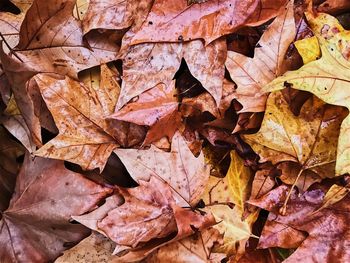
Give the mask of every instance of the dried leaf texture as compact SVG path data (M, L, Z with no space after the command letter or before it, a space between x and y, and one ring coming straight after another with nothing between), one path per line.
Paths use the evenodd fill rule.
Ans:
M326 167L332 166L333 172L336 158L337 142L340 125L346 113L344 110L335 106L325 105L318 98L310 98L303 106L299 116L295 116L290 110L281 92L278 92L270 94L268 101L264 119L261 128L257 134L243 136L247 141L261 157L261 162L270 161L275 164L280 162L287 161L297 162L305 169L311 169L323 175L322 170ZM325 174L325 177L332 177L334 173L330 172L329 174Z
M261 24L274 17L279 9L286 1L281 0L277 1L268 1L270 0L256 1L253 0L241 2L243 1L227 0L218 2L212 1L208 1L203 3L193 4L189 6L186 0L176 1L170 3L164 0L155 0L152 8L145 22L133 38L131 44L136 44L148 42L176 42L187 41L197 39L204 39L205 43L207 44L222 36L233 32L243 25L256 25Z
M293 254L283 262L295 262L302 261L310 263L319 262L345 262L349 261L350 257L348 249L349 245L349 230L348 226L349 214L349 196L341 201L331 205L325 209L317 211L317 208L321 205L325 195L324 191L320 189L314 189L307 192L300 196L296 194L292 195L288 212L285 216L279 215L275 213L279 206L283 201L283 197L289 189L285 186L281 186L273 190L268 194L255 202L253 203L261 208L273 211L269 216L267 225L271 229L271 224L280 223L297 230L292 231L290 237L284 241L289 242L293 239L301 241L300 236L300 232L295 232L298 230L309 234ZM278 246L285 234L283 231L279 233L275 227L276 239L276 243L271 242L268 246ZM268 197L274 196L273 200Z
M117 91L100 90L96 91L91 87L87 87L83 84L68 77L61 79L59 75L39 74L35 79L38 84L41 93L51 113L60 132L59 135L39 149L35 154L39 156L65 160L67 160L81 165L83 169L90 169L99 168L101 172L105 164L112 151L118 146L114 136L118 131L103 118L111 113L111 108L106 105L113 105L117 98Z
M262 36L255 49L253 58L248 57L233 51L229 51L225 64L233 80L237 85L236 94L235 98L241 103L243 107L239 112L259 112L264 111L267 97L261 90L263 86L267 84L282 73L287 70L285 61L285 55L290 43L294 40L296 32L294 18L294 1L289 1L287 7L280 10L280 13L270 25Z
M289 72L274 80L263 89L266 91L276 91L284 88L286 83L294 88L311 92L323 100L327 103L343 106L349 108L348 97L348 89L350 81L349 76L350 69L348 44L350 40L350 36L349 31L344 30L337 20L333 17L322 13L315 16L308 14L307 16L314 33L317 37L320 44L322 56L320 59L309 63L305 65L298 70ZM348 117L343 121L338 142L336 172L339 175L349 172L349 167L350 151L348 145L349 140L347 131L350 126L350 118Z
M75 244L85 237L88 233L87 229L79 225L71 224L69 221L72 215L80 215L94 208L98 202L108 194L112 190L100 186L86 179L81 175L70 171L64 168L63 162L46 159L36 158L33 162L27 154L25 160L17 179L15 193L12 198L9 208L3 212L0 224L0 243L2 248L0 252L0 256L1 262L46 262L55 259L65 249L67 245ZM51 187L49 191L47 187Z
M153 87L160 83L170 86L176 72L180 66L182 57L184 58L190 70L191 74L201 82L203 86L213 97L218 105L220 104L224 73L224 64L226 57L226 44L224 39L220 39L206 46L199 40L186 43L167 43L143 44L130 47L123 58L123 79L121 95L118 101L117 108L120 108L132 98Z
M202 153L196 158L189 149L183 137L178 132L174 136L172 141L171 152L165 152L160 150L153 146L147 150L125 149L117 149L114 151L118 156L126 167L135 181L138 182L142 180L148 181L151 176L155 176L168 184L171 188L178 205L186 207L196 205L200 198L200 197L204 190L203 188L209 177L209 168L204 161L204 157Z

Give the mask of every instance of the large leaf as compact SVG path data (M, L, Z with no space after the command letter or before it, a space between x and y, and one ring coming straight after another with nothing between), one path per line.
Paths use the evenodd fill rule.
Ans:
M209 168L204 162L204 158L202 153L196 158L189 149L185 141L179 133L176 133L173 138L172 143L171 152L165 152L160 150L153 146L147 150L123 149L117 149L114 151L118 156L126 167L133 179L138 182L142 180L148 181L151 176L155 176L165 181L172 189L176 200L178 204L185 207L190 205L193 206L200 200L200 197L204 190L203 188L209 177Z
M251 228L256 219L257 214L251 214L246 220L242 220L244 202L248 199L249 189L249 183L251 174L249 168L245 167L242 160L238 156L236 152L231 152L231 164L228 172L225 178L218 178L211 176L208 183L204 194L202 198L206 206L204 211L210 211L214 216L218 224L214 226L223 236L223 243L217 247L218 251L223 252L230 255L237 252L237 246L239 242L246 242L252 235Z
M330 105L324 105L321 100L314 97L309 99L303 106L299 116L295 116L291 111L281 92L271 93L268 99L266 113L262 125L258 133L251 135L245 135L244 138L261 157L261 162L270 161L275 164L285 161L291 161L299 163L299 169L305 170L311 169L318 173L323 177L333 177L336 157L337 145L337 139L339 135L339 127L346 113L343 109ZM324 173L324 169L331 172Z
M237 84L236 95L236 99L241 103L243 107L239 112L255 112L264 111L267 97L262 91L262 87L288 69L284 60L285 54L291 42L294 40L296 32L294 18L294 1L290 1L286 8L282 10L275 20L271 23L262 36L255 49L253 58L248 57L236 52L229 51L225 64L229 72L231 77Z
M86 86L82 83L68 77L62 78L58 75L41 74L36 76L35 79L38 84L41 93L52 114L56 124L60 132L59 135L39 149L35 154L41 156L65 160L73 162L81 165L83 169L90 169L99 168L101 172L105 164L112 151L117 147L118 143L123 145L122 141L127 130L123 129L123 124L119 122L108 121L103 118L112 113L119 93L119 84L113 79L113 75L106 74L109 70L105 65L102 69L102 75L100 85L96 86ZM142 137L138 141L142 140Z
M121 107L131 99L136 96L160 83L170 85L176 72L180 66L182 57L184 58L193 76L199 80L203 86L214 98L218 106L222 95L222 89L224 73L224 64L226 57L226 43L222 38L206 46L200 40L192 41L185 43L148 43L130 47L123 58L123 79L121 95L118 101L117 108Z
M205 43L207 44L222 36L233 32L244 25L254 25L261 24L276 16L278 10L286 1L281 0L275 1L266 0L258 1L253 0L245 1L227 0L218 2L212 1L206 1L203 3L193 4L189 6L186 0L175 1L170 3L164 0L156 0L146 21L141 28L136 34L132 41L132 44L151 42L176 42L187 41L195 39L204 39Z
M15 193L12 197L10 205L8 209L2 213L2 218L0 222L0 258L2 262L46 262L54 259L59 256L62 251L84 238L88 233L87 229L79 225L69 223L71 216L82 214L94 208L98 202L111 192L110 189L102 187L78 174L70 171L64 168L63 162L40 158L39 157L32 161L30 156L26 155L25 161L17 179Z
M100 232L108 237L117 244L116 253L122 251L127 252L128 250L141 248L149 241L151 245L147 246L150 254L152 250L152 240L166 238L175 241L190 235L194 233L194 229L200 229L205 228L215 223L214 219L211 214L201 215L192 211L188 208L182 208L177 206L171 189L168 184L164 183L161 179L151 176L149 182L139 181L140 186L131 189L121 188L117 187L115 195L108 197L105 204L89 214L73 217L74 219L91 228ZM175 239L172 234L177 233Z
M281 242L286 234L284 231L275 231L275 239L269 243L269 247L282 246L290 247L291 239L295 241L299 240L300 245L294 253L283 262L289 263L302 261L307 263L322 262L347 262L350 260L349 245L349 229L348 224L350 208L349 205L349 196L338 202L327 207L327 209L317 210L322 203L325 196L325 191L317 188L306 192L302 195L295 193L291 196L289 212L284 216L277 213L278 209L288 191L287 187L283 185L277 188L262 198L252 202L254 204L264 209L271 211L266 227L271 228L271 224L279 223L296 230L289 232L290 236L282 244ZM308 236L302 241L300 234L297 230L307 232Z
M350 32L343 29L337 20L332 16L325 14L319 14L314 17L312 14L308 14L307 17L314 33L317 37L319 41L321 49L322 57L318 60L309 63L305 65L298 70L289 72L278 78L273 81L264 88L265 91L274 91L282 89L286 86L292 86L293 88L311 92L323 100L328 103L342 106L350 108L349 99L348 101L350 86L350 69L349 54L347 49L350 39ZM350 140L348 130L350 126L350 117L346 117L343 121L338 142L336 169L338 175L350 172L350 148L347 146Z

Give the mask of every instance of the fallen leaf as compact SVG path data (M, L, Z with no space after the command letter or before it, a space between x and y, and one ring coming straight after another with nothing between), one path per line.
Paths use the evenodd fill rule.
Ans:
M98 202L111 192L111 190L100 186L93 182L86 179L81 175L70 171L64 168L63 162L40 158L39 157L32 161L27 153L23 166L17 178L15 193L12 197L10 205L8 209L2 213L2 218L0 222L0 241L2 249L0 252L0 258L5 262L44 262L52 260L59 256L62 251L84 238L88 233L87 229L79 225L70 224L69 220L72 215L80 215L94 208ZM52 185L56 186L53 188L47 188Z
M106 203L96 210L88 214L80 216L73 216L74 219L89 227L102 233L108 237L124 250L137 249L153 239L164 238L172 234L178 232L173 242L180 239L193 234L193 228L200 229L205 228L215 223L214 218L209 214L203 216L192 211L187 208L182 208L177 206L173 197L173 193L168 184L151 175L149 182L139 181L140 186L128 189L124 188L116 188L116 194L107 198ZM148 254L152 251L150 246Z
M189 149L185 141L178 132L174 136L172 141L171 152L165 152L156 148L153 146L147 150L125 149L117 149L114 151L123 163L133 179L137 182L141 180L148 181L151 176L155 176L168 184L171 188L174 194L174 197L178 205L186 207L196 205L200 198L200 197L204 190L203 188L209 177L210 170L204 161L204 157L202 153L196 158Z
M321 57L321 52L319 47L319 43L316 37L314 35L313 37L302 39L295 42L294 44L302 58L304 64L314 61Z
M124 131L120 129L122 126L103 119L112 113L114 104L119 93L118 84L114 81L114 86L110 85L98 87L96 91L93 86L86 86L82 83L68 77L62 79L59 75L39 74L35 78L41 93L51 113L60 132L55 138L47 143L36 152L35 155L65 160L69 160L82 166L83 169L90 169L99 168L101 172L105 164L112 151L117 147L120 136Z
M300 261L307 262L347 262L350 258L350 254L346 248L349 246L348 238L349 234L348 222L349 218L349 196L336 203L331 205L325 209L316 211L323 201L325 196L324 190L317 188L306 192L302 195L297 195L294 191L290 201L290 208L285 216L276 213L280 204L283 203L283 196L287 195L288 187L282 186L273 190L268 194L272 199L265 196L252 203L271 212L268 218L268 222L277 222L301 231L307 232L309 234L294 253L284 261L288 263ZM278 246L275 243L270 246ZM285 241L290 243L290 239ZM289 238L294 238L294 235Z
M207 1L203 3L195 4L189 6L186 0L177 1L172 3L164 0L156 0L153 5L149 14L147 20L133 38L131 43L132 45L148 42L176 42L189 41L195 39L204 39L205 43L208 44L222 36L233 32L244 25L257 25L262 24L275 16L280 7L286 2L281 0L272 2L268 0L258 1L253 0L242 2L231 0L226 0L219 3L211 1Z
M123 80L121 94L117 104L118 109L134 97L151 88L160 83L170 86L176 72L180 66L182 57L184 58L190 70L192 75L200 81L205 89L213 96L218 106L222 95L222 89L224 73L224 63L226 55L226 43L222 38L206 46L200 40L192 41L185 43L175 43L167 44L161 43L136 45L129 48L123 58Z
M256 218L257 213L251 214L249 218L242 221L243 205L247 198L247 179L249 180L250 171L244 166L242 161L234 151L231 155L231 165L226 177L222 178L210 177L205 192L202 197L205 204L204 211L210 211L214 216L218 224L213 227L218 230L223 236L223 244L217 247L215 251L222 252L231 255L236 252L238 242L246 242L252 235L251 228Z
M176 92L173 81L171 86L167 87L165 84L160 84L146 92L141 94L135 102L131 102L126 105L122 109L115 112L108 117L110 118L130 122L140 125L146 125L151 127L147 134L143 144L147 145L165 136L166 136L170 141L177 129L181 124L181 117L178 111L179 104L176 96Z
M209 228L193 235L189 237L170 244L164 246L160 248L145 259L145 262L151 263L164 262L172 262L176 263L187 262L196 262L205 263L210 262L212 263L217 262L221 262L222 259L226 257L225 254L219 253L212 253L213 246L222 242L221 236L217 230L212 228Z
M112 255L114 243L99 233L93 232L91 235L83 240L77 245L70 249L65 251L63 255L56 260L55 259L55 263L61 263L74 262L78 263L95 262L110 262L116 257Z
M335 173L329 173L325 174L320 171L331 165L330 171L334 170L336 156L337 146L336 142L339 135L339 128L342 120L347 112L335 106L325 105L320 100L315 97L308 100L303 106L299 116L295 116L290 110L286 101L282 94L278 93L271 93L267 102L267 107L262 125L258 133L251 135L243 135L245 139L260 156L260 162L270 161L275 164L286 161L292 161L300 164L300 171L310 169L318 173L322 178L327 177L333 177Z
M348 60L350 52L348 53L349 32L343 29L336 19L329 15L321 13L314 17L311 13L307 15L308 21L320 44L322 56L320 59L309 63L305 65L298 70L289 72L274 80L263 89L266 91L274 91L282 89L287 85L291 86L296 89L308 91L313 93L327 103L346 107L350 108L347 98L347 87L350 82L348 75L350 65ZM348 163L350 152L347 146L349 140L346 132L350 124L350 117L344 119L341 128L338 143L336 169L336 174L338 175L350 172Z
M294 17L294 11L293 7L294 1L289 1L287 7L282 9L280 13L266 30L256 46L253 58L248 57L232 51L228 51L228 55L225 64L229 72L231 77L237 84L236 94L235 98L241 103L243 107L239 112L259 112L264 111L267 97L262 91L262 87L278 76L286 70L284 61L286 52L290 44L294 40L296 32Z

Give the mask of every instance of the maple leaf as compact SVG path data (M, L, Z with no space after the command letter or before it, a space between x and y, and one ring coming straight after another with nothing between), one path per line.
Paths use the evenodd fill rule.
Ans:
M232 51L228 51L227 59L225 63L231 77L237 84L236 94L235 98L241 103L243 107L239 112L255 112L264 111L267 96L262 92L262 87L278 76L282 73L287 70L284 56L290 44L294 40L296 32L294 17L294 11L293 7L294 1L289 1L287 7L281 9L280 13L264 32L256 46L253 58L248 57Z
M262 125L258 133L251 135L244 135L244 138L261 157L260 162L270 161L275 164L286 161L296 162L300 164L298 177L306 177L307 173L301 173L305 170L310 169L319 174L322 178L334 176L334 170L337 146L336 142L339 135L339 129L341 122L345 115L345 111L335 106L325 105L320 100L315 97L308 100L303 106L299 116L295 116L290 110L281 92L271 93L267 102L267 107ZM328 173L322 172L327 168ZM304 178L302 181L308 180Z
M101 172L108 158L117 145L122 143L123 136L119 136L125 132L121 123L114 123L103 119L112 113L115 104L119 93L119 84L112 78L111 74L102 73L101 82L102 86L95 90L96 87L91 86L86 86L82 83L68 77L62 78L58 75L40 74L35 77L35 80L38 84L41 93L51 113L60 132L57 136L35 152L36 155L59 159L66 160L79 164L84 169L90 169L99 168ZM101 72L109 71L107 66L101 68Z
M121 95L116 108L120 108L132 98L153 87L159 83L163 83L170 86L174 76L180 66L182 58L184 58L190 70L191 74L201 82L203 86L214 98L218 106L222 95L222 85L224 74L224 62L226 58L226 43L222 38L206 46L199 40L193 41L186 43L166 43L144 44L132 46L128 49L123 57L123 79Z
M174 42L189 41L195 39L204 39L207 44L222 36L233 32L243 25L256 25L264 23L275 16L278 10L286 1L281 0L272 2L268 0L258 1L253 0L241 2L233 0L226 0L218 3L214 1L207 1L203 3L195 4L188 6L187 0L183 0L170 3L164 0L155 0L146 22L142 26L133 38L131 43L132 45L148 42Z
M82 32L80 22L73 17L72 13L75 1L71 0L49 2L42 0L35 0L32 6L29 8L21 25L19 42L12 55L8 55L0 48L0 57L6 74L10 83L19 108L31 133L32 140L37 146L41 147L40 120L37 113L40 108L41 101L33 99L36 92L35 87L28 86L27 81L36 74L40 72L52 72L77 78L77 72L84 69L115 59L119 46L112 44L107 45L108 49L98 43L96 39L86 44Z
M140 125L146 125L151 127L147 134L144 143L142 144L147 145L165 136L170 140L178 128L181 124L181 116L178 110L179 105L176 96L176 92L173 81L171 86L167 87L165 84L160 84L146 92L141 94L135 102L128 103L127 105L120 110L109 116L109 118L130 122Z
M230 255L236 252L238 241L245 242L252 236L251 227L256 219L257 213L253 214L246 220L242 220L244 202L248 199L249 190L248 185L251 175L249 168L245 167L242 160L238 156L236 152L232 151L231 154L231 164L226 176L223 178L219 178L211 176L207 184L205 192L202 197L205 204L206 204L205 211L210 211L214 216L218 224L214 226L223 236L223 244L217 247L216 250Z
M322 56L320 59L309 63L305 65L298 70L289 72L269 83L264 89L266 91L274 91L282 89L287 85L292 85L293 88L311 92L327 103L346 107L350 108L347 98L350 80L349 76L350 68L348 47L350 39L349 31L344 30L337 20L329 15L320 13L314 17L312 14L307 14L308 21L320 44ZM344 119L341 128L338 143L336 169L336 174L338 175L346 173L350 171L349 166L350 151L347 145L349 140L347 131L350 124L350 117Z
M89 214L72 217L76 220L89 227L102 233L118 244L115 253L119 253L125 250L136 249L143 246L148 242L156 238L164 238L169 236L173 233L177 233L176 237L171 237L172 242L195 233L193 229L200 229L205 228L215 223L214 218L209 214L203 216L188 209L177 206L171 189L168 185L152 175L148 182L140 180L138 187L129 189L117 187L116 194L107 198L106 203L99 208ZM148 247L148 254L157 247L152 248Z
M171 188L174 193L174 197L178 205L186 207L196 205L200 198L200 197L204 190L203 188L209 177L209 168L204 161L204 157L202 153L196 158L189 149L185 141L177 131L172 140L171 151L169 153L158 149L152 145L150 149L146 150L126 149L117 149L114 151L123 163L133 179L137 182L141 180L148 181L152 175L165 181Z
M292 255L283 262L296 262L302 260L305 262L348 262L350 258L349 250L345 249L349 246L348 238L349 234L348 222L349 218L349 196L338 202L329 206L325 209L317 211L318 207L322 204L325 196L324 190L317 188L306 192L302 195L298 195L294 192L291 199L289 212L285 216L279 215L276 211L281 203L289 188L282 185L261 198L250 203L272 212L269 215L267 224L276 222L290 227L297 230L307 232L308 236L306 238ZM277 246L280 240L276 237L276 243L270 243L269 246ZM287 243L292 238L301 239L294 235L288 238ZM279 236L279 232L275 232L275 235ZM282 232L281 235L284 236L286 234Z
M1 261L6 262L44 262L55 259L65 249L67 245L78 242L89 233L83 226L71 224L69 221L72 215L80 215L94 208L99 201L112 191L108 188L104 188L76 173L70 171L64 168L63 162L41 158L37 157L33 162L27 153L23 166L17 178L15 193L12 197L9 208L2 213L2 218L0 222L0 243L2 248L0 252ZM47 187L54 185L51 189Z

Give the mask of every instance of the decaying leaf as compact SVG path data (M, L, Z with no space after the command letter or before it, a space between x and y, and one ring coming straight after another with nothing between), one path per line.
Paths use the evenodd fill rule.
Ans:
M251 227L256 218L257 214L251 214L246 220L242 220L244 202L248 199L248 189L247 189L250 178L250 173L249 168L245 167L242 161L235 152L231 152L231 165L225 178L218 178L211 176L207 185L206 190L203 196L203 200L206 206L204 210L209 211L213 214L218 224L214 226L223 236L223 244L217 247L215 251L223 252L229 255L231 255L236 252L238 242L245 242L252 236Z
M151 176L155 176L168 184L172 190L177 204L186 207L196 205L200 199L207 181L209 177L210 169L204 162L204 157L202 153L197 157L193 155L182 136L178 132L174 136L172 141L171 152L165 152L156 148L153 146L147 150L125 149L117 149L114 151L123 163L133 179L137 182L141 180L148 181Z
M23 166L17 178L15 193L12 197L9 208L2 213L2 218L0 222L0 243L2 248L0 251L0 257L2 262L45 262L55 259L66 247L76 243L85 237L88 233L87 229L79 225L72 224L69 222L71 215L80 215L94 208L98 202L111 192L110 189L102 187L78 174L70 171L64 168L63 162L37 157L33 162L27 153Z
M314 97L308 100L303 106L299 116L295 116L290 110L281 92L271 93L268 99L266 113L262 125L258 133L244 136L247 141L260 156L261 162L270 161L275 164L285 161L299 162L300 170L312 170L319 174L322 178L334 176L334 170L337 146L337 139L339 135L339 128L342 120L346 113L343 109L329 105L325 105L318 99ZM332 171L328 173L322 172L328 167L327 171Z
M242 2L233 0L226 0L218 3L214 1L207 1L203 3L188 6L187 0L182 0L170 3L164 0L156 0L148 16L146 21L133 38L131 44L136 44L148 42L178 42L187 41L195 39L204 39L207 44L224 35L232 32L244 25L256 25L261 24L276 16L279 9L286 1L271 1L267 0L259 1L251 0Z
M253 58L248 57L236 52L229 51L225 64L229 72L231 77L237 84L236 94L235 98L244 106L239 112L257 112L264 111L266 102L266 95L263 94L262 87L288 69L283 62L285 54L290 44L294 39L296 31L295 29L293 1L289 1L288 6L280 13L263 34L255 49Z
M215 223L214 218L209 214L203 216L194 212L187 208L181 208L177 206L171 189L168 184L164 183L158 178L151 176L149 182L139 181L140 186L135 188L128 189L116 188L116 194L108 198L105 204L96 210L89 214L72 217L76 220L93 229L102 233L118 244L117 247L118 253L127 250L140 248L146 243L154 239L163 238L167 237L173 233L177 233L175 240L188 236L194 233L194 229L200 229L205 228ZM152 251L150 246L148 254Z
M101 84L96 90L94 86L86 86L82 83L68 77L63 78L58 75L41 74L36 76L35 80L38 84L41 93L53 117L60 132L59 135L39 149L35 154L39 156L43 156L58 159L68 160L81 165L83 169L90 169L99 168L101 172L105 164L112 151L119 145L123 144L122 140L125 132L123 129L123 123L118 122L108 121L104 118L112 113L119 93L119 84L113 80L113 74L106 74L109 70L108 67L102 67L102 73ZM142 133L141 137L138 141L142 140Z
M283 202L283 197L288 193L288 187L282 186L273 190L268 194L252 203L264 209L271 211L268 220L268 224L273 223L279 223L297 230L308 233L308 235L293 254L283 262L295 262L299 261L308 262L346 262L350 260L350 255L348 250L349 244L349 230L348 226L349 214L349 196L327 207L327 209L317 210L324 200L325 194L324 190L317 188L306 192L299 196L294 192L291 198L290 208L285 216L277 214L278 208ZM287 247L291 240L302 240L298 236L301 232L292 231L288 239L284 239ZM269 243L269 246L276 246L281 245L279 237L284 238L286 233L276 231L276 237L275 242Z
M289 72L274 80L263 89L266 91L274 91L282 89L287 85L296 89L305 90L311 92L323 100L328 103L350 108L347 98L347 94L350 81L349 74L350 70L349 57L349 46L350 36L349 31L344 30L335 18L329 15L321 13L315 16L308 14L307 17L314 33L318 39L321 49L322 57L318 60L309 63L305 65L298 70ZM349 167L350 151L347 146L349 141L347 131L350 124L350 117L344 119L341 127L337 151L336 174L340 175L349 172Z

